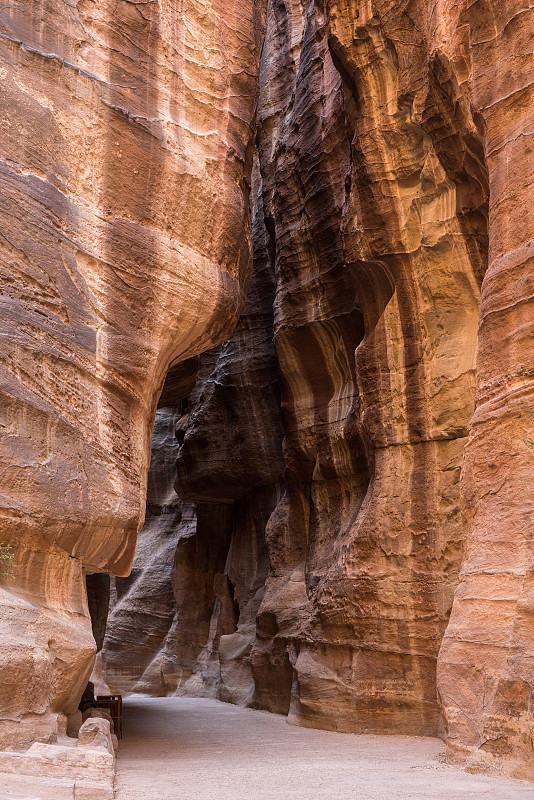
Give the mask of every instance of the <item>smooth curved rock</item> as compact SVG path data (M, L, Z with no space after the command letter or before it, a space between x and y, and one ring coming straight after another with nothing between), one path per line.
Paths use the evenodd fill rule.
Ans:
M0 74L3 106L0 153L1 348L2 436L0 445L2 541L13 548L18 569L2 586L2 636L8 636L9 659L2 657L2 687L18 686L1 701L0 745L56 736L58 714L73 712L91 669L94 648L82 582L82 564L125 576L130 570L137 532L143 521L151 432L157 400L169 365L210 348L233 332L250 280L249 176L252 163L260 7L250 0L231 3L212 0L165 4L86 1L68 6L58 0L5 5L0 10Z
M254 121L260 11L254 3L192 2L188 6L84 1L71 10L50 1L0 9L0 51L5 113L2 118L0 227L4 277L2 375L5 395L2 447L5 543L14 548L15 578L3 579L5 641L19 642L3 665L5 692L0 737L55 736L59 715L72 712L93 658L81 565L127 575L144 502L150 427L168 366L173 365L161 398L146 525L132 575L116 579L111 617L102 657L111 688L212 696L287 714L292 722L342 730L446 736L450 761L532 779L533 607L532 565L533 251L533 18L529 0L313 0L269 0L261 61L258 113ZM233 331L249 285L248 200L252 205L255 271L247 304L233 338L210 350Z
M274 277L273 330L281 399L249 391L250 364L271 363L272 350L235 339L202 359L196 383L179 424L178 492L198 509L196 527L178 549L173 578L179 612L167 639L177 680L163 691L195 691L288 714L293 722L345 730L444 735L450 761L531 778L532 602L530 541L532 440L532 182L532 9L522 0L493 3L331 0L303 5L291 0L270 0L261 66L257 140L260 190L254 236L257 270L266 262ZM251 566L264 546L269 566L250 613L239 600L261 575L232 567L248 556ZM237 600L235 633L221 634L217 615L226 602L225 575ZM262 453L283 436L283 466L271 471L272 457ZM258 531L257 519L241 513L269 496ZM217 565L209 568L208 546L217 548Z

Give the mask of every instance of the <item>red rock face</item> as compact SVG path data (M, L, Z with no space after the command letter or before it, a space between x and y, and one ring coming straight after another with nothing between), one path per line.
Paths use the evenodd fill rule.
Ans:
M325 59L343 100L349 150L344 181L337 180L338 191L345 190L338 203L339 275L350 275L363 318L361 343L356 342L355 375L358 402L351 421L362 442L361 472L365 464L369 480L359 503L349 498L345 518L332 524L329 542L335 553L318 564L312 596L318 643L301 647L296 665L302 692L294 714L308 725L326 717L327 724L351 730L438 734L440 722L436 685L436 659L450 609L461 557L462 539L459 486L462 451L474 402L476 337L480 281L486 258L485 223L487 184L481 139L450 63L441 52L425 52L425 16L415 17L413 8L362 9L355 18L344 4L331 4L328 29L323 32ZM331 505L323 499L327 484L314 481L317 500L312 493L310 513L324 539L332 517ZM318 11L315 30L320 32L328 24ZM302 393L311 408L318 406L313 392ZM332 400L350 395L350 389L332 391ZM324 269L332 270L331 258L323 258ZM305 35L300 70L306 52ZM318 32L310 38L316 48Z
M15 549L16 575L2 586L2 627L12 623L8 657L3 650L0 742L23 742L56 735L58 713L73 711L90 669L94 649L82 586L82 564L127 575L144 511L150 436L157 398L169 365L213 346L231 333L243 306L250 275L248 203L257 79L259 6L251 1L223 2L164 3L82 2L72 6L49 0L4 6L0 11L0 75L2 80L0 241L2 270L1 355L2 397L2 541Z
M166 370L171 362L186 362L168 376L154 442L153 497L133 576L118 579L102 658L111 687L159 693L199 693L287 714L297 723L350 731L444 735L452 762L534 779L531 739L533 685L532 486L533 330L533 19L529 1L369 0L270 0L264 21L253 3L199 3L179 4L80 3L68 14L53 3L0 9L3 87L0 229L5 279L2 356L6 417L2 447L5 540L17 548L17 591L8 581L3 609L22 645L7 669L10 676L36 674L34 696L20 690L5 730L13 737L22 709L32 713L30 730L53 736L55 713L69 710L93 658L81 578L83 564L126 575L144 500L149 430ZM232 333L249 284L248 182L255 142L252 201L255 268L247 305L232 339L194 359ZM255 127L257 30L265 23ZM123 643L139 628L147 633L125 660ZM43 667L27 666L28 647L37 640Z
M248 337L251 316L244 316L242 333L209 357L179 425L178 491L202 513L203 523L174 563L174 584L179 616L201 595L203 628L188 621L174 630L174 692L198 691L284 713L300 724L349 730L444 735L450 760L476 768L534 778L530 743L532 676L531 494L532 318L532 85L532 12L527 3L369 2L314 2L303 8L290 0L270 0L262 59L257 134L260 202L256 204L255 245L257 275L268 266L274 277L273 328L281 400L266 392L259 365L272 363L268 344ZM252 606L237 602L234 634L219 625L225 574L235 596L250 597L265 572L258 554L266 546L269 570ZM272 445L279 441L283 435L283 468L274 466ZM221 548L217 567L210 567L205 542ZM259 518L242 513L270 497ZM249 303L257 320L268 293ZM194 663L192 674L179 671Z
M469 11L471 66L470 82L472 101L484 121L485 153L490 182L488 271L483 282L477 360L477 402L464 459L463 482L467 545L449 627L439 656L439 688L447 720L450 758L475 770L504 770L518 777L534 779L534 763L531 740L534 719L532 707L534 638L532 553L533 499L532 473L534 453L529 444L532 428L530 410L534 405L533 358L534 352L533 233L534 227L532 134L534 118L534 63L532 57L533 15L526 3L514 0L506 3L475 4Z

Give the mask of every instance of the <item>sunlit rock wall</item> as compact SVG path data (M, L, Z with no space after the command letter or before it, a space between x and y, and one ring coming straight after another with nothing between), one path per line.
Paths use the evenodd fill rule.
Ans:
M440 693L448 726L449 758L474 770L503 770L519 778L534 780L534 752L531 739L534 726L534 551L532 534L534 522L534 451L532 446L534 395L534 98L534 13L530 3L519 0L470 4L460 23L461 42L456 47L470 53L469 83L471 103L480 115L484 132L484 149L490 185L488 269L483 283L479 331L476 408L465 453L462 482L464 494L466 549L452 614L440 654L438 675Z
M481 138L446 57L432 52L425 14L416 15L414 6L385 4L377 7L333 5L304 16L294 91L274 93L274 76L262 93L260 133L266 130L265 153L276 135L272 162L266 155L265 184L270 181L279 273L275 329L280 365L288 380L282 401L287 422L286 452L295 477L308 476L297 502L288 490L285 509L291 532L300 518L306 555L301 564L310 611L309 626L294 646L293 665L297 687L289 714L299 722L356 731L437 734L441 730L435 666L461 562L463 533L460 510L460 472L462 453L474 404L476 340L481 279L486 259L487 184ZM273 20L273 47L284 48L283 14ZM263 606L278 616L284 589L279 585ZM296 297L303 298L306 314L296 312ZM276 535L276 517L268 525L268 536ZM303 197L302 211L294 200Z
M362 0L269 1L260 75L254 233L257 275L269 275L274 288L260 292L276 353L249 334L247 314L237 337L207 356L179 423L178 492L198 516L177 550L173 576L177 613L163 659L148 682L166 692L199 692L288 714L293 722L343 730L441 735L447 739L449 759L469 767L534 778L531 740L534 642L532 570L533 358L532 242L533 220L533 20L529 0L477 2Z
M231 334L244 303L250 277L249 181L251 172L262 6L250 0L143 3L103 0L67 4L54 0L6 4L0 10L0 71L2 107L0 118L1 409L0 438L2 543L11 548L17 568L1 582L0 745L24 745L37 738L53 739L77 704L89 674L95 649L84 591L83 565L125 575L129 573L138 529L143 522L151 433L157 399L169 364L208 349Z

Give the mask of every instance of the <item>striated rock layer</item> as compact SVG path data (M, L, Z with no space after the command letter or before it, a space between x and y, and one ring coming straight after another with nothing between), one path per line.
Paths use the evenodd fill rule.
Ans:
M136 673L137 687L156 693L200 693L287 714L294 723L351 731L444 735L452 762L534 779L534 760L531 746L534 636L532 625L532 480L533 334L532 242L533 16L528 0L484 3L372 0L270 0L261 66L254 201L255 279L247 307L234 338L201 358L196 385L178 413L177 490L189 512L175 532L178 543L172 572L175 615L158 655ZM121 623L119 603L103 649L109 675L122 685L114 649ZM137 621L141 595L132 588L127 614Z
M471 100L483 120L484 149L490 184L488 269L483 283L478 344L476 410L471 423L469 443L466 448L462 478L466 527L466 549L450 622L441 649L438 674L440 695L448 725L449 758L469 765L472 770L504 770L520 778L534 779L534 753L532 749L534 673L534 554L532 534L534 517L533 454L530 438L534 400L534 166L532 134L534 127L534 63L532 57L534 18L530 5L519 0L503 3L473 4L465 18L470 30L471 72L470 76Z
M181 693L220 697L248 705L254 698L254 682L248 658L256 633L256 618L269 568L264 526L279 501L284 468L275 354L272 339L273 278L260 214L256 212L254 228L256 246L254 274L247 304L234 337L221 347L201 356L196 384L188 399L171 408L161 408L157 413L149 481L147 515L131 578L117 578L103 651L103 666L108 683L115 691L135 690L152 694ZM181 503L171 490L177 475L173 458L179 457L179 490L186 497ZM174 617L163 616L171 598ZM154 621L146 616L153 611Z
M0 539L17 566L1 580L1 611L0 747L27 744L37 738L52 740L76 706L91 669L95 649L83 581L83 566L123 575L129 573L137 532L143 520L151 433L157 399L169 365L214 346L232 332L244 302L250 276L249 181L252 159L261 5L250 0L141 3L107 0L74 3L33 0L0 8L0 77L2 84L0 167L1 336Z
M0 511L2 517L0 747L28 745L37 738L52 741L70 726L103 632L108 587L100 572L115 574L102 660L111 689L201 694L286 714L294 723L342 730L444 735L454 762L533 779L534 605L532 535L532 425L534 402L533 18L530 0L269 0L265 20L261 2L209 0L31 2L0 7L1 142L0 147L1 354ZM150 433L161 393L149 482L147 522L131 574L135 538L145 511ZM238 326L250 285L251 237L254 241L254 277Z

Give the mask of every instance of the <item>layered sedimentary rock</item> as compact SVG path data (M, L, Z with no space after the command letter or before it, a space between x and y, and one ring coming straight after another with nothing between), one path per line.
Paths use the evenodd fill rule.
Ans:
M532 11L526 0L489 3L363 0L300 3L270 0L261 68L257 139L259 169L254 236L256 274L273 280L273 289L251 299L235 338L202 358L196 384L178 422L179 452L177 491L191 509L186 536L178 544L173 573L176 617L145 687L164 692L196 691L288 714L295 723L347 730L445 735L450 759L474 769L494 769L532 778L532 596L531 578L532 454L529 410L532 406L532 91ZM262 308L264 330L273 333L277 364L267 338L259 344L248 328Z
M158 410L149 478L147 517L131 578L117 578L103 653L105 678L113 689L144 691L151 694L184 693L217 696L236 702L252 703L255 687L248 659L256 633L256 617L263 594L269 563L264 534L265 524L278 502L284 467L275 352L272 340L274 283L261 212L261 194L254 214L255 268L248 300L235 335L221 347L201 356L195 387L188 399L175 407ZM170 506L176 509L175 517L163 511L159 498L172 498ZM175 614L162 619L171 598ZM182 502L172 491L177 476ZM155 620L148 618L153 608Z
M503 3L473 4L464 20L469 25L471 62L470 82L472 102L483 120L485 153L490 185L488 269L483 283L478 346L477 402L464 459L463 483L467 544L451 618L441 650L438 675L440 693L448 726L449 757L476 770L503 770L522 778L534 779L534 754L532 746L534 674L533 489L532 410L534 403L534 160L532 136L534 129L534 63L532 57L534 16L528 3L513 0Z
M112 689L204 694L287 714L294 723L347 730L445 735L453 762L534 779L532 520L533 296L533 18L530 0L308 0L269 0L266 19L254 1L81 2L71 6L48 0L0 8L0 79L2 83L0 170L2 464L0 746L54 739L72 717L95 655L83 573L114 572L111 613L102 659ZM144 512L151 427L162 388L149 483L147 521L129 578L135 540ZM93 633L102 638L106 591L92 585ZM245 311L231 340L249 286L252 205L255 271ZM264 22L258 109L256 78Z
M69 4L50 0L6 5L0 9L0 77L2 88L0 164L1 334L1 539L17 566L1 583L1 632L0 745L23 745L37 738L54 739L65 715L75 710L92 665L95 650L85 595L83 565L122 575L129 573L137 532L144 514L151 432L157 399L170 363L190 358L231 334L244 302L250 276L249 176L251 168L261 5L250 0L138 3L110 0Z

